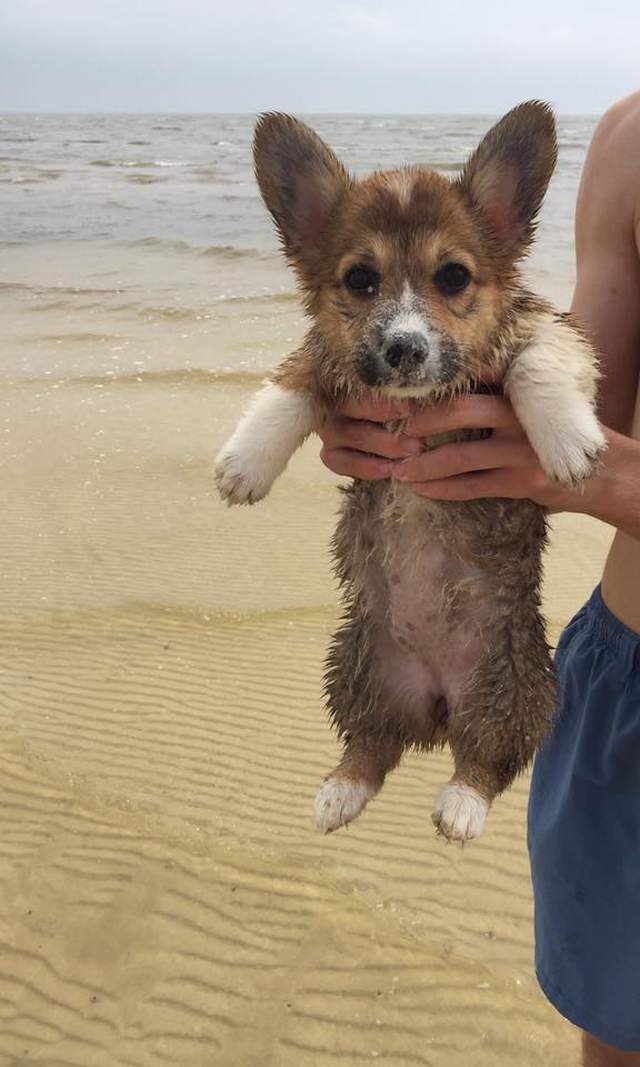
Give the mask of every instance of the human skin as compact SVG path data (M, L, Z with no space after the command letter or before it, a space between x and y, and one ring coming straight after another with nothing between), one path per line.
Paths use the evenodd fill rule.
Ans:
M465 500L490 497L528 498L555 511L570 511L589 514L625 531L632 538L640 539L640 443L603 425L608 444L602 468L579 489L568 489L550 481L541 468L536 457L507 401L495 396L473 396L445 403L410 416L404 434L397 437L376 423L411 413L410 403L389 405L348 402L323 430L322 460L336 473L372 480L393 477L409 483L420 496L441 500ZM420 452L421 438L458 428L491 428L491 439L443 445L429 453Z
M413 486L418 494L431 499L465 500L486 497L529 498L552 510L586 513L615 527L616 532L602 575L602 596L613 613L636 633L640 631L640 138L640 92L616 104L598 124L585 163L576 209L577 282L570 310L600 351L603 377L599 398L599 415L608 443L599 471L578 490L568 490L548 480L506 400L493 396L471 396L413 414L400 437L386 430L382 423L411 413L411 402L346 404L321 430L323 462L336 474L363 479L397 478ZM583 1067L640 1067L640 1052L626 1052L602 1043L586 1031L583 1035ZM422 438L456 428L490 428L494 431L489 439L445 445L428 453L422 452Z

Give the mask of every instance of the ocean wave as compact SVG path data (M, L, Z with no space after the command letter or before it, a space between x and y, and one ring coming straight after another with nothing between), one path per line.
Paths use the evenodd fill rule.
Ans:
M286 305L291 304L298 303L300 299L299 295L294 291L286 291L277 293L265 293L237 296L221 296L216 299L215 303L233 304L253 304L255 305L264 303L269 305L276 304L282 304Z
M55 296L66 295L75 296L98 295L102 296L115 294L120 295L126 290L133 287L121 286L117 288L102 288L82 287L60 286L56 285L52 286L30 285L26 283L16 282L0 282L0 292L24 291L37 295L50 295ZM2 247L6 246L10 247L14 244L19 244L19 242L0 242Z
M263 304L268 306L296 304L299 298L294 291L278 293L264 293L245 295L223 295L212 298L211 303L198 307L182 307L174 305L138 305L136 309L137 313L146 319L163 319L169 321L192 322L209 320L218 316L222 306L231 305L237 306L241 305L249 310L256 309ZM133 309L135 305L128 304L114 310L126 310Z
M28 293L31 298L25 310L27 314L36 316L53 311L76 310L80 307L83 312L108 310L111 315L126 313L142 319L146 322L161 320L171 323L191 323L206 322L217 318L226 306L255 312L273 307L295 305L299 299L295 291L212 296L210 302L198 306L160 305L147 304L135 299L123 299L123 290L99 289L74 289L62 287L33 287L23 283L0 283L0 293ZM48 336L43 340L102 341L105 335L68 333L64 335Z
M125 160L99 159L90 161L89 165L99 167L121 167L144 168L156 167L161 168L184 167L191 166L191 162L185 161L151 160Z
M23 340L61 344L75 343L88 344L102 344L114 342L122 342L123 338L120 334L97 333L87 331L83 332L71 332L60 334L38 335L30 338L25 336Z
M128 174L125 179L127 181L134 184L145 185L167 182L167 176L159 175L137 174Z
M136 313L146 320L154 320L161 319L169 321L188 322L210 319L211 315L210 307L202 308L193 308L173 306L171 305L159 306L141 305L136 308Z
M31 301L27 310L30 315L77 308L77 304L69 298L59 298ZM85 312L90 311L104 311L108 308L110 314L119 313L126 311L136 312L140 306L137 301L120 302L115 304L108 303L104 300L88 301L83 300L81 310ZM121 295L120 291L116 294L109 291L101 292L101 295ZM79 294L84 297L85 293ZM35 294L39 296L46 294Z
M35 168L27 174L9 175L1 177L0 180L3 184L16 184L27 185L40 184L59 179L62 175L62 171L39 169ZM4 172L8 171L9 167L3 167Z
M192 174L204 178L217 178L225 180L218 167L209 165L197 165L192 168Z
M424 165L427 169L447 171L447 172L462 170L465 165L465 161L439 161L427 160Z
M229 245L213 245L199 249L201 255L233 260L238 259L269 258L269 254L254 248L241 248Z
M19 381L24 384L73 387L78 386L133 386L141 384L180 385L224 385L256 387L268 376L266 371L257 371L209 370L202 368L174 368L155 371L143 371L132 373L107 372L102 375L82 375L57 378L49 376L18 377L14 375L0 375L0 380Z
M226 260L249 259L268 259L275 258L273 253L251 247L246 249L230 245L222 245L200 246L191 244L183 240L177 240L148 236L126 242L129 247L147 248L162 251L168 251L215 258Z
M159 160L155 160L148 164L143 164L146 165L171 168L172 167L177 167L192 166L192 163L188 161L173 161Z
M179 252L183 252L196 251L193 246L183 240L161 238L152 236L148 236L131 240L125 243L130 247L149 248Z
M0 281L0 292L25 291L34 292L34 288L25 283L11 282L4 282Z
M255 385L263 381L266 376L266 371L258 371L210 370L203 368L174 368L155 371L143 371L137 374L113 375L105 375L102 381L127 385L141 382L163 384L204 385Z

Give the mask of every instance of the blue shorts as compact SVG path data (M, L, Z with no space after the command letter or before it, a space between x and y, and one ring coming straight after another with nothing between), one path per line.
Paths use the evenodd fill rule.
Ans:
M536 973L543 992L562 1015L606 1043L628 1051L640 1051L640 637L623 625L604 605L599 587L563 632L555 655L559 684L559 710L553 734L536 757L530 794L528 834L535 902Z

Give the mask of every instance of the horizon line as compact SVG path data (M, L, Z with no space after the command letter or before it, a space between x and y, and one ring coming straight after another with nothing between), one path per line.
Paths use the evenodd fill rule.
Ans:
M129 116L176 116L191 117L195 116L226 117L253 117L270 111L283 112L279 107L266 109L239 111L205 111L140 110L136 111L118 110L82 110L64 109L60 110L40 109L0 110L0 117L9 116ZM479 110L471 111L333 111L298 108L284 112L318 116L343 117L430 117L438 118L479 117L493 117L505 112ZM556 116L568 118L599 118L600 112L556 111Z

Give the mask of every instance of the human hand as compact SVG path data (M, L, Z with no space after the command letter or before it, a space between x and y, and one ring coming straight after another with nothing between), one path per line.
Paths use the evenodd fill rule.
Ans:
M415 492L430 499L451 500L466 500L495 497L533 500L542 505L556 509L564 508L575 493L548 478L507 400L498 396L473 395L439 403L429 408L418 410L409 419L403 430L410 438L426 438L456 430L490 430L492 436L478 440L445 443L432 450L393 465L392 476L411 485Z
M507 400L494 396L470 396L440 403L411 413L411 402L402 400L385 402L349 402L326 423L321 433L323 444L321 459L335 473L368 480L377 480L393 477L410 485L418 494L431 499L464 500L492 497L529 498L553 510L591 511L586 486L573 490L561 486L547 478ZM458 429L491 429L491 437L477 441L444 444L430 452L423 452L422 439ZM388 431L379 423L409 415L401 435ZM586 484L598 482L598 475Z
M392 399L387 402L374 400L360 401L348 400L339 411L326 420L319 432L323 444L320 455L323 462L335 474L367 480L382 480L390 477L394 462L419 454L422 449L421 441L417 437L413 438L386 430L383 423L407 417L411 410L409 401Z

